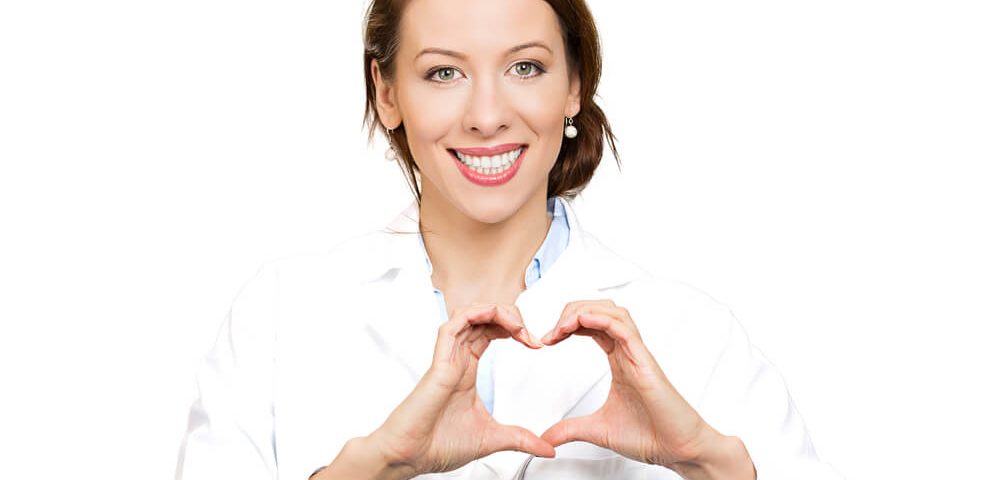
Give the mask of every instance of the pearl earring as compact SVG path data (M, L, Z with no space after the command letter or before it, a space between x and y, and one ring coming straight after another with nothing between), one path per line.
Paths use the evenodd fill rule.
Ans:
M391 136L394 129L387 129L387 136L389 147L385 152L385 161L396 161L398 157L395 147L393 145Z
M573 119L569 117L566 117L566 125L564 131L565 137L572 139L576 137L578 133L577 128L573 124Z

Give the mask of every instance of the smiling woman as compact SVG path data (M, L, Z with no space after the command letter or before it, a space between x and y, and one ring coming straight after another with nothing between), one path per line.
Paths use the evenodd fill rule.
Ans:
M366 117L372 135L381 128L415 195L414 202L384 229L344 242L322 256L289 258L267 264L240 294L199 377L200 398L194 405L177 475L186 479L367 478L726 479L791 479L835 477L833 471L819 461L779 374L749 342L743 330L727 309L692 287L659 279L610 250L581 227L571 202L590 180L602 158L606 137L617 160L610 124L594 100L602 65L595 23L583 0L374 0L368 12L365 35Z
M544 195L573 197L588 184L603 155L605 136L617 160L617 150L608 120L594 100L600 76L601 59L596 27L583 2L465 2L460 9L447 2L373 2L367 16L364 59L367 91L366 114L371 136L381 127L387 134L418 201L422 200L421 188L436 188L448 197L463 193L450 191L465 184L442 184L435 164L421 164L434 158L447 159L445 171L456 171L443 152L483 143L458 132L460 128L484 136L520 137L520 144L531 147L529 167L515 188L538 196L539 179L546 179ZM571 143L561 142L566 122L582 134ZM430 182L418 183L417 173ZM521 202L503 202L515 208ZM512 125L512 116L521 121Z

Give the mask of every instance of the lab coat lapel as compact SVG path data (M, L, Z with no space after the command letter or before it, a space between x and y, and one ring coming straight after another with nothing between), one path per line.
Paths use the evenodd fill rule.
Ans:
M431 280L424 263L424 255L417 236L418 228L418 210L415 202L396 217L372 243L367 257L372 267L366 272L361 291L369 310L365 315L367 333L384 353L408 372L414 383L429 369L441 319Z

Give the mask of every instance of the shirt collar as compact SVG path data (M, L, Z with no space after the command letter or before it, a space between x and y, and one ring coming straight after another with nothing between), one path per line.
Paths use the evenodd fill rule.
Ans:
M579 218L572 203L561 197L551 197L555 225L555 215L561 213L567 227L564 251L557 256L549 253L559 249L558 234L554 236L552 226L536 257L546 263L540 265L543 271L556 264L558 259L572 257L573 262L584 261L589 265L577 273L587 277L597 287L604 288L628 282L641 274L642 269L630 261L624 259L611 251L596 238L582 229ZM419 207L414 199L409 205L373 237L369 237L370 241L366 246L371 254L364 257L370 262L363 266L364 281L374 281L384 276L392 270L411 270L425 274L428 272L427 257L419 233ZM553 236L551 243L549 236Z
M525 287L529 287L544 274L548 267L552 265L568 244L570 227L568 222L563 204L557 197L550 197L547 201L547 213L552 220L546 236L542 244L535 253L524 274ZM426 270L429 275L433 273L433 266L426 251L426 247L422 239L422 235L415 235L418 239L426 266Z

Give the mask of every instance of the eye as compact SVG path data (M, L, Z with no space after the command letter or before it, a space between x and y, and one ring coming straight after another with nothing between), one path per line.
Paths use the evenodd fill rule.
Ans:
M512 67L516 75L517 76L525 79L537 76L544 72L540 65L533 62L526 61L522 61L517 63Z
M426 79L440 83L447 83L454 79L459 73L457 69L453 67L441 67L431 71L426 75Z

